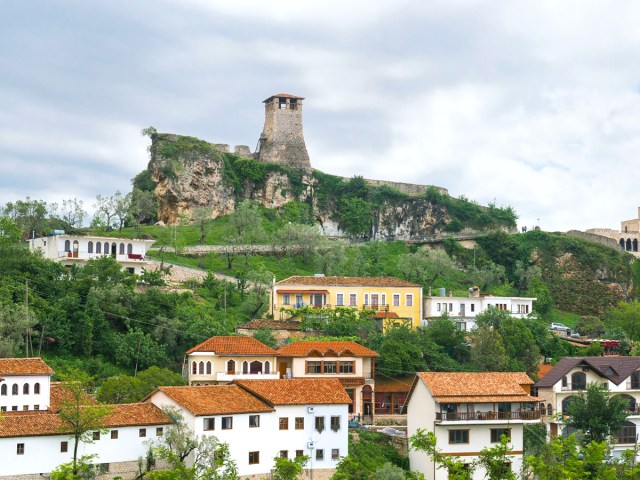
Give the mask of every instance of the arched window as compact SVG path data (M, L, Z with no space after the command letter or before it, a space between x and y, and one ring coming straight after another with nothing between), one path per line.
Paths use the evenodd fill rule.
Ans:
M621 248L624 249L625 249L625 243L624 239L620 239L619 242Z
M34 394L40 394L40 385L39 383L35 383L34 386Z
M194 360L192 363L192 374L195 375L197 374L197 364Z
M93 253L93 242L91 241L88 242L87 251L89 253Z
M30 390L28 382L23 385L23 394L28 395Z
M104 253L105 255L109 255L110 251L109 250L109 244L110 243L106 242L104 244ZM114 252L115 254L115 251Z
M199 374L202 375L204 374L204 363L205 362L201 361L199 363Z
M632 240L628 239L626 241L626 249L627 251L631 251L632 250L632 246L631 241Z
M250 367L250 373L253 374L261 374L263 369L263 365L262 362L256 360L256 361L251 362Z
M18 384L13 384L12 387L12 395L18 395Z
M124 243L120 243L119 248L119 253L120 255L124 255L125 253L125 245Z
M586 388L586 374L583 372L576 372L571 375L571 384L572 382L571 389L574 390L585 390Z
M71 250L71 245L70 240L65 240L64 247L64 251L66 252L70 252Z
M636 444L636 425L632 422L626 421L622 426L616 433L616 444Z
M212 371L212 369L211 371L212 365L210 361L207 361L206 364L206 373L207 375L211 375Z
M249 365L247 361L244 361L242 365L242 373L244 374L248 374L249 372Z
M633 242L633 251L636 252L638 251L638 239L634 239Z
M573 400L574 397L572 396L568 396L570 397L566 397L562 402L562 407L561 405L563 415L567 415L566 411Z
M623 399L627 402L627 411L633 413L635 413L636 409L636 402L635 398L629 395L624 394L617 396Z
M549 416L553 415L553 411L552 406L549 402L549 404L547 404L547 415Z
M96 242L96 252L97 254L101 254L102 252L102 246L101 242Z
M227 374L235 374L235 361L233 360L229 360L227 363Z
M565 376L563 376L562 381L562 387L567 387L568 385L567 377Z
M0 387L0 395L5 396L7 395L7 386L6 384L2 384Z
M130 242L127 246L127 254L131 255L133 252L133 247L131 243Z
M636 371L634 372L633 372L630 379L630 383L629 387L632 389L640 389L640 372Z
M264 373L266 374L270 374L270 362L268 361L266 361L264 365Z

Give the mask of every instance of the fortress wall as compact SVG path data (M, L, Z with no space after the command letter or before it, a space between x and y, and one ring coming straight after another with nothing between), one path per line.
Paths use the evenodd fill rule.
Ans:
M411 184L407 183L382 180L365 179L365 182L370 185L379 187L384 186L390 187L410 196L420 196L424 194L429 187L435 187L442 195L448 195L448 190L445 188L436 186L428 185ZM343 180L348 181L352 179L345 177L341 177Z
M566 234L575 237L583 239L594 243L598 243L609 247L617 250L621 250L620 246L616 240L612 238L603 236L603 235L593 232L599 230L604 234L612 231L608 229L591 229L590 232L584 232L573 230L566 232Z

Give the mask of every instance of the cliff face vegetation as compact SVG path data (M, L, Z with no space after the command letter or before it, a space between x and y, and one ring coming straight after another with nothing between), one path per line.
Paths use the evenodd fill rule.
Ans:
M455 199L434 188L425 187L422 195L408 195L386 185L371 185L359 176L349 180L317 171L294 170L286 166L266 163L221 152L214 145L193 137L153 133L150 151L151 156L148 168L156 185L154 192L158 202L158 219L166 223L174 223L182 216L193 218L195 210L205 208L212 219L235 212L236 203L244 199L251 199L268 208L280 209L293 200L306 205L308 217L318 224L326 236L390 240L417 240L430 238L446 233L473 233L478 231L511 230L515 228L516 215L511 208L482 207L464 198Z

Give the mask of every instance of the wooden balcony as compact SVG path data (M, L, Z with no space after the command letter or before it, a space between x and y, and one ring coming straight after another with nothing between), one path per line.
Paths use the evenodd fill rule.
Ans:
M534 411L494 412L455 412L451 413L445 412L436 412L436 422L449 421L477 421L512 420L537 420L541 418L541 414L539 410Z

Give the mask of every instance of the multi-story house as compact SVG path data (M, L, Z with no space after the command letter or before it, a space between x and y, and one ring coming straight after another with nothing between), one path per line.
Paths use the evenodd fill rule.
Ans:
M125 269L134 274L140 274L142 270L149 263L145 260L146 250L156 241L144 239L130 239L62 234L58 234L50 236L37 238L29 240L30 251L41 251L45 258L58 262L66 266L77 265L84 265L88 260L110 255Z
M637 442L637 433L640 433L640 409L638 405L640 401L640 357L567 357L560 360L535 386L544 408L543 421L547 426L550 437L570 432L569 428L563 424L563 413L575 395L584 391L591 382L607 387L611 396L621 396L628 401L628 416L625 424L613 437L612 453L617 455L629 448L633 448Z
M298 341L282 347L278 351L280 357L279 362L279 371L281 375L297 378L336 378L342 383L352 401L348 411L354 415L364 415L369 416L373 414L373 400L375 365L375 359L379 354L355 342L347 341Z
M240 478L263 478L272 471L275 456L291 458L308 454L310 458L306 467L308 476L316 480L329 479L335 471L339 459L348 454L348 417L347 408L350 400L340 382L335 379L282 379L278 380L236 380L233 384L196 387L160 387L144 400L159 406L173 406L180 410L185 420L196 435L215 435L218 440L229 445L231 458L236 461Z
M453 373L439 372L419 372L416 376L410 390L406 404L408 436L414 435L418 429L433 431L437 438L437 446L444 455L459 457L469 464L475 461L483 448L500 442L502 435L508 436L512 448L510 468L515 472L520 472L523 458L523 436L524 424L540 422L539 398L530 396L530 388L533 382L525 373L499 372L480 373L460 372ZM426 453L410 449L409 456L411 470L422 472L428 480L447 480L448 472L438 467ZM479 467L473 474L474 480L485 479L485 472Z
M5 412L28 411L44 411L48 409L50 404L50 379L54 372L41 358L1 358L0 363L0 411Z
M441 317L444 313L448 315L450 319L456 322L461 330L472 330L475 326L475 319L480 314L491 308L509 312L511 316L518 318L525 318L533 312L533 302L537 299L530 297L507 297L488 295L481 295L478 287L472 287L469 291L469 296L461 297L447 296L445 289L440 289L439 296L428 295L424 297L424 310L425 320Z
M360 309L371 309L376 311L376 317L381 321L403 319L407 321L414 327L419 327L422 316L422 286L392 277L345 277L316 275L314 276L294 276L274 283L272 287L270 310L274 318L287 319L291 317L291 310L307 306L317 309L344 307Z
M280 376L277 369L277 360L279 353L270 347L251 337L237 336L215 336L188 350L184 373L188 380L189 385L210 385L220 383L228 383L237 378L252 379L278 379Z

